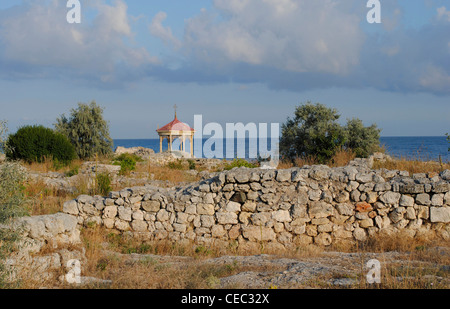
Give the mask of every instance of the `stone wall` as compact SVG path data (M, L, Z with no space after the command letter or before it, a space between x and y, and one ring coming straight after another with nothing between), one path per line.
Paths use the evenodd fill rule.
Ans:
M108 229L124 232L128 231L148 239L168 239L174 241L193 241L200 244L239 245L272 247L278 249L312 243L325 246L336 242L363 241L379 232L404 232L411 236L432 235L450 239L450 169L438 174L421 174L409 175L406 171L370 170L371 160L356 160L346 167L332 168L320 165L282 170L271 170L239 168L215 174L210 178L188 186L168 189L149 186L133 187L110 193L108 197L80 196L76 199L65 203L63 212L77 217L79 225L100 224Z
M21 231L22 236L16 248L20 248L7 258L6 263L9 267L11 271L9 280L13 281L18 278L26 279L30 278L36 281L44 282L53 279L60 274L61 270L67 271L67 262L73 259L84 261L85 256L80 237L80 232L76 217L62 213L58 214L20 218L14 222L13 228L17 230Z

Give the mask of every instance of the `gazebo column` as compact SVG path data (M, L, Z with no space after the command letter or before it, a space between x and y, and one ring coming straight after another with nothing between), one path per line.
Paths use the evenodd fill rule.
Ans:
M193 143L193 134L191 134L190 137L190 152L192 159L193 157L193 148L194 150Z
M159 137L160 141L160 153L162 153L162 149L163 139L165 139L161 136Z

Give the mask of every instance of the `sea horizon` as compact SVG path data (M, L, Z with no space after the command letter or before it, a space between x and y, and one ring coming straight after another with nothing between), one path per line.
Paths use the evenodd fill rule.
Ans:
M450 162L449 144L445 136L382 136L380 139L380 146L384 147L387 154L397 158L428 160L441 160L444 162ZM119 146L127 148L137 147L141 147L153 149L155 152L159 152L159 138L131 138L127 139L113 139L114 145L114 150ZM249 159L249 138L245 139L246 154L245 158ZM235 150L238 143L242 143L243 139L234 138ZM224 153L226 153L226 140L234 140L232 139L222 139ZM163 150L168 149L167 141L163 141ZM176 141L173 148L175 149L179 145ZM209 139L207 138L203 138L203 144ZM270 150L270 138L267 144Z

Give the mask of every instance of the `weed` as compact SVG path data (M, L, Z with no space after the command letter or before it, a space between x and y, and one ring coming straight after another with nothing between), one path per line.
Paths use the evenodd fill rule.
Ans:
M96 189L97 193L102 194L100 195L106 196L111 190L111 179L108 173L100 173L96 175Z
M183 170L184 168L183 163L180 159L176 159L178 160L170 162L167 165L167 166L169 169L178 170Z
M189 170L195 170L196 168L196 164L193 160L189 159L188 162L189 166Z
M71 177L79 174L79 168L81 167L77 165L72 167L67 171L65 172L65 176L67 177Z
M255 164L251 163L244 159L240 158L237 158L232 161L226 164L224 168L224 170L230 170L236 167L240 167L255 168L257 167L257 164Z
M123 175L128 175L129 173L130 172L135 170L136 168L136 164L137 162L141 162L142 160L139 156L132 154L125 153L120 155L114 159L113 164L121 166L120 174Z

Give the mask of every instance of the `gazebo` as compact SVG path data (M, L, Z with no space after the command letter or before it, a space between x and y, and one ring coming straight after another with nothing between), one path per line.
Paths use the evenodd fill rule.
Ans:
M168 151L171 152L173 151L172 145L174 140L178 138L180 139L180 152L186 152L186 138L189 138L190 144L190 154L193 158L193 141L195 130L188 125L178 120L176 111L177 107L175 104L175 116L174 120L161 128L157 130L160 140L160 152L163 152L163 146L162 146L164 139L168 139Z

